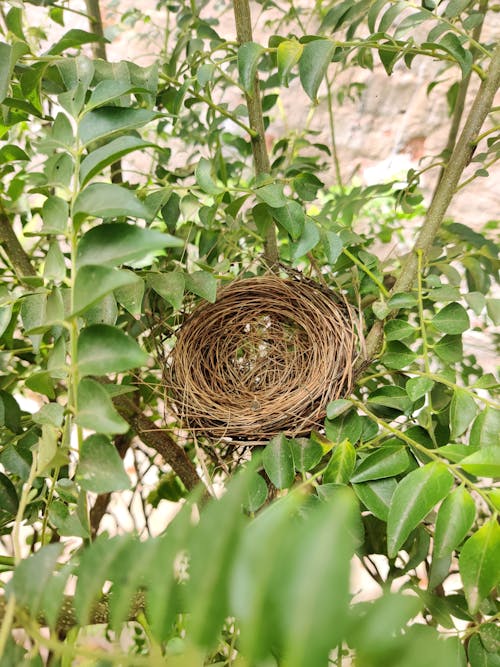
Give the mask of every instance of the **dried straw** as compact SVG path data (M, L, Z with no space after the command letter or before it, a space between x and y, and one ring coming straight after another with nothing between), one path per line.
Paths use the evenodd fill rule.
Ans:
M347 395L352 386L356 336L350 309L342 298L309 280L285 279L272 274L259 277L237 280L220 290L215 304L205 303L197 307L182 325L169 363L168 378L174 405L183 427L212 439L259 443L283 432L290 437L307 433L320 425L329 401Z

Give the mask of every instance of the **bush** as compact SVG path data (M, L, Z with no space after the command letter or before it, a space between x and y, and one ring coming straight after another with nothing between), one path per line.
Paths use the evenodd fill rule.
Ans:
M266 46L253 38L248 3L158 3L157 11L166 19L163 51L151 66L108 62L98 3L87 1L91 29L71 28L74 12L67 4L41 3L49 32L28 23L33 3L3 3L0 51L0 228L1 254L0 333L2 349L0 515L3 537L0 651L2 665L231 665L305 667L352 664L364 666L498 665L500 529L498 523L500 466L498 381L462 340L469 330L483 331L489 345L497 343L487 326L499 324L499 300L493 296L499 268L493 221L479 231L446 216L452 196L471 181L485 176L498 155L498 126L487 125L500 79L500 49L481 39L481 27L492 15L485 2L392 2L260 3L260 23L274 33ZM163 385L178 327L198 302L216 302L217 288L238 277L268 273L307 277L345 298L359 319L355 391L328 404L325 421L309 435L285 432L258 447L188 432L178 419ZM419 171L409 170L404 179L367 186L353 179L344 182L336 148L333 108L343 103L345 89L334 95L334 73L374 68L377 60L393 76L423 58L438 60L442 78L429 84L448 100L452 116L448 145ZM312 103L325 97L331 121L330 146L318 142L309 127L280 136L268 151L266 129L276 115L283 89L295 80ZM128 505L133 526L110 535L100 524L113 497ZM169 501L179 503L177 516L157 533L150 526L151 513ZM432 167L441 171L430 205L425 205L419 178ZM219 25L220 15L233 7L238 42L225 40ZM373 579L373 600L348 582L353 571ZM156 31L149 16L137 9L120 17ZM463 114L470 80L481 82L467 113ZM338 180L330 187L321 180L332 166ZM412 228L416 238L409 247L403 242Z

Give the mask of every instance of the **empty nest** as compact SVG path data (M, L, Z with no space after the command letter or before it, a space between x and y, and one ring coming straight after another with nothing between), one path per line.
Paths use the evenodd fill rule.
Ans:
M344 299L308 280L302 279L285 279L271 275L237 280L219 290L216 303L204 303L195 309L180 328L168 369L168 380L175 409L182 425L192 432L212 439L254 443L263 442L282 432L290 437L308 433L322 423L328 402L348 394L352 385L356 335L351 312Z

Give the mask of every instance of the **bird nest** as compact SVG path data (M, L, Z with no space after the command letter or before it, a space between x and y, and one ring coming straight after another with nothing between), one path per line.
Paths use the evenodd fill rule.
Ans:
M301 279L285 279L271 275L237 280L219 290L216 303L204 303L196 307L180 328L167 373L174 406L182 425L190 431L211 439L259 443L282 432L290 437L308 433L322 423L328 402L348 394L352 388L356 337L352 313L343 298L309 280Z

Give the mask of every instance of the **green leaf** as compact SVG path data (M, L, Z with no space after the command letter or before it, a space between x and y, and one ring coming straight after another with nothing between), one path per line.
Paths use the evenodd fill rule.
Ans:
M438 44L458 62L462 71L462 76L465 77L470 73L473 61L473 57L470 51L464 49L459 38L453 32L447 32L441 39Z
M352 483L357 483L390 477L401 474L407 470L410 464L410 458L405 447L402 446L397 439L391 439L376 451L366 457L357 467L351 478Z
M46 256L43 273L45 279L60 282L66 277L66 267L65 260L58 243L54 241L50 245Z
M83 442L76 474L76 478L82 488L87 491L100 494L129 489L131 485L130 480L125 471L123 463L116 449L109 439L103 435L96 434L90 436Z
M304 89L307 94L313 101L317 101L317 94L321 83L326 73L335 49L335 42L324 39L320 39L309 42L305 45L299 61L299 70L300 80Z
M477 633L470 638L467 649L470 667L500 667L500 658L497 652L493 653L487 651Z
M327 418L332 420L343 414L352 408L352 402L348 400L344 399L338 399L330 402L327 406Z
M81 267L90 264L95 265L116 266L126 262L131 262L142 258L151 251L159 251L167 247L184 247L184 241L173 236L149 229L145 229L131 224L117 222L112 224L101 224L91 229L83 235L78 245L77 256L77 266Z
M13 306L11 304L4 306L0 307L0 338L3 336L9 325L11 321L13 310Z
M412 408L413 402L408 396L406 391L402 387L389 385L375 390L368 396L367 401L369 403L394 409L404 413L408 412Z
M130 276L134 278L133 282L114 291L115 297L118 303L124 307L129 313L135 317L139 317L142 311L142 302L145 288L143 279L131 271L126 271Z
M299 494L291 493L265 509L245 530L237 552L235 565L231 575L231 584L230 588L231 606L241 623L241 640L246 657L257 664L268 655L276 640L276 633L273 627L275 598L279 595L280 587L277 581L278 573L283 571L281 560L285 540L294 535L295 527L290 516L296 511L302 499ZM283 563L287 568L285 574L289 575L289 558ZM267 546L262 550L262 543Z
M352 444L347 439L342 442L334 446L330 460L326 469L323 475L323 483L346 484L350 479L355 466L356 457L356 453Z
M0 390L0 425L5 427L14 433L18 433L22 432L21 421L21 410L15 398L11 394L4 390Z
M425 396L434 386L434 381L429 378L423 377L418 377L416 378L412 378L408 380L405 386L405 390L412 401L416 401L423 396Z
M16 516L19 503L17 493L13 483L4 473L0 473L0 522L9 521Z
M245 509L249 512L256 512L266 501L268 494L268 487L263 477L256 472L249 477L247 496L244 502Z
M149 218L149 211L145 205L128 189L114 184L106 183L93 183L82 190L77 197L72 210L73 219L76 225L80 225L83 220L87 217L107 218L123 216L130 216L145 219Z
M481 602L500 581L500 569L498 565L500 561L500 527L497 523L497 519L493 517L468 539L462 548L459 559L459 568L470 613L474 615L478 612Z
M67 536L80 537L87 540L90 536L88 529L83 525L78 513L78 512L70 513L67 505L58 501L56 501L51 503L49 511L49 518L51 523L56 529L60 536Z
M245 91L249 96L253 95L255 79L259 60L264 51L262 46L254 42L246 42L239 47L237 56L238 66L239 80Z
M463 459L459 465L467 472L477 476L482 476L496 478L500 478L500 445L492 445L481 449Z
M77 619L82 626L86 625L90 618L91 612L96 602L101 596L104 583L109 580L112 564L119 561L120 554L129 546L132 539L130 535L109 537L106 533L98 536L92 544L80 554L79 559L78 575L74 599L75 610ZM90 436L94 438L102 438L106 440L103 436Z
M116 289L135 283L137 279L133 273L126 271L117 270L106 266L87 264L79 268L76 275L74 287L74 307L73 316L80 313L102 299L105 296Z
M293 456L291 447L289 442L282 434L272 439L262 452L262 461L265 471L276 488L280 489L289 488L293 483L295 477Z
M79 136L83 144L87 145L93 141L100 140L118 133L137 128L142 128L148 123L156 117L156 113L145 109L139 109L116 107L107 107L89 112L84 116L79 125Z
M450 0L445 10L444 15L448 18L454 18L458 16L466 9L469 4L470 6L470 0Z
M415 360L417 355L407 346L405 344L398 341L392 341L387 344L386 350L382 357L382 361L386 367L400 370L408 366Z
M328 501L321 503L316 511L310 514L298 531L284 560L291 562L281 564L285 575L280 593L280 624L283 629L283 663L290 667L308 667L327 664L330 651L344 638L348 619L350 561L353 555L355 526L359 513L350 490L342 489Z
M455 388L453 394L450 407L451 438L454 439L463 434L470 426L478 410L476 403L470 395L465 389Z
M284 40L277 46L277 58L278 72L280 84L288 87L289 76L292 69L299 61L303 51L304 47L301 43L295 40Z
M75 422L84 428L105 434L121 434L125 433L129 430L129 426L125 420L118 414L114 407L111 399L104 387L95 380L88 378L83 378L78 385L78 409Z
M495 446L498 443L500 430L500 411L489 406L486 406L475 419L472 426L469 439L470 446L483 447Z
M54 402L52 403L44 404L37 413L33 414L33 421L39 425L48 424L58 428L62 426L64 413L64 407Z
M194 293L212 303L215 302L217 293L217 280L214 275L206 271L199 271L185 275L186 289Z
M407 322L400 320L389 320L385 325L384 329L387 341L399 341L409 337L413 336L416 332L415 328Z
M275 219L290 235L294 239L299 239L304 230L305 218L304 208L297 202L293 200L287 199L284 206L276 207L271 210L271 214Z
M397 293L390 297L388 302L388 306L392 309L411 308L417 304L417 299L415 295L410 293Z
M71 29L63 35L64 36L51 46L48 52L49 55L57 55L69 48L74 48L85 44L99 42L106 42L106 39L96 34L79 29Z
M392 498L388 517L387 528L388 554L389 558L395 558L399 550L410 534L428 514L438 502L447 495L453 484L453 476L443 463L432 462L409 473L398 485Z
M342 240L338 235L333 232L328 231L324 233L323 245L327 259L330 264L335 264L340 256L341 255L344 244Z
M182 307L185 288L185 278L184 274L177 271L166 273L156 273L151 272L147 274L146 279L149 286L163 298L172 305L175 310L180 310Z
M42 230L44 234L65 234L69 217L69 207L67 202L59 197L52 195L47 198L42 207L41 213L43 221L43 225Z
M291 446L295 469L300 472L305 472L315 467L321 460L323 456L323 449L319 443L313 440L305 438L298 438L289 440Z
M252 470L248 468L234 478L222 498L211 502L206 506L189 542L190 561L186 597L192 613L188 622L190 635L198 646L213 647L217 642L217 636L228 613L229 579L227 574L232 568L243 523L241 508L248 496L248 480Z
M217 185L213 172L213 166L211 161L204 158L201 158L196 166L195 175L197 183L202 190L208 194L217 195L224 192L224 188Z
M6 43L0 42L0 103L8 96L11 73L11 59L12 47Z
M80 373L84 375L103 375L107 373L124 371L146 364L149 357L138 345L135 341L118 328L104 324L94 324L83 329L80 334L77 345L77 361Z
M456 363L461 361L463 357L463 348L461 335L444 335L434 346L434 350L437 356L443 361L450 363Z
M500 299L496 298L486 298L486 304L487 312L489 317L492 321L495 326L500 326Z
M459 303L450 303L438 312L432 319L432 324L440 331L446 334L453 334L451 335L461 334L469 328L470 324L468 315L465 309Z
M136 150L141 150L154 145L153 143L145 141L139 137L126 135L126 136L119 137L99 148L93 151L81 162L79 174L80 183L81 187L85 186L91 179L105 168L118 160L122 157Z
M363 423L360 416L356 412L352 411L341 415L333 420L325 420L325 430L327 438L334 443L339 443L346 439L354 444L360 439L363 428Z
M287 204L287 200L283 193L283 185L275 183L264 185L255 189L255 197L272 208L278 208L283 207Z
M42 609L45 588L47 587L56 569L57 562L62 550L63 545L59 544L51 544L41 547L38 552L22 560L15 569L12 581L12 589L18 604L30 610L34 618Z
M292 243L290 247L293 259L295 260L305 255L315 247L320 242L320 233L315 223L311 219L307 218L305 222L303 231L298 241Z
M132 93L149 93L146 89L133 84L126 80L112 79L108 79L99 82L96 86L91 95L89 100L86 105L86 110L90 111L95 108L107 105L125 95Z
M434 544L429 588L435 588L449 572L450 559L453 551L463 540L472 526L476 515L476 507L474 501L466 489L462 486L452 491L443 502L440 507L437 516L434 535ZM436 566L443 559L446 566L441 573L437 573Z

